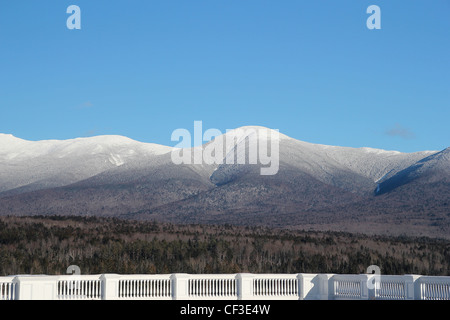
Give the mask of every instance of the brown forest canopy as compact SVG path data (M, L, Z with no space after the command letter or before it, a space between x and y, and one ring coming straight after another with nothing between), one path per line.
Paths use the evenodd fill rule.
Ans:
M65 274L67 267L73 264L80 266L82 274L117 273L125 274L140 273L232 273L241 272L266 273L365 273L367 266L374 264L380 266L382 274L399 274L450 275L450 241L442 239L374 236L338 232L281 230L258 227L240 227L228 225L179 225L163 223L123 220L111 218L43 216L28 217L0 217L0 275L29 274Z

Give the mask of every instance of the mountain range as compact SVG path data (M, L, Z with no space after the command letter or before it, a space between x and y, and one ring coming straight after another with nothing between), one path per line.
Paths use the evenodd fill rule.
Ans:
M6 134L0 134L0 215L80 215L111 216L128 219L167 221L178 223L258 225L291 229L334 230L372 234L427 236L450 238L450 149L406 153L370 148L355 148L314 144L297 140L264 127L247 126L230 131L201 146L197 146L190 151L204 151L221 138L233 138L233 143L222 146L223 161L214 163L175 164L172 158L173 147L135 141L121 136L101 136L63 140L28 141ZM229 164L226 159L239 156L238 151L243 150L250 154L252 143L259 144L268 143L275 138L279 150L277 174L261 175L262 164ZM262 133L266 133L268 140L261 140Z

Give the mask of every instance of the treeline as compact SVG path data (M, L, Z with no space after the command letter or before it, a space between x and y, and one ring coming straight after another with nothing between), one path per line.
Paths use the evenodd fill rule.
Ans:
M179 225L151 222L140 222L110 218L42 216L28 217L0 217L0 275L29 274L65 274L68 265L79 265L82 274L117 273L125 274L140 273L235 273L240 272L265 273L364 273L369 265L379 265L383 274L450 275L450 241L441 239L374 236L336 232L298 231L280 230L257 227L253 228L227 225Z

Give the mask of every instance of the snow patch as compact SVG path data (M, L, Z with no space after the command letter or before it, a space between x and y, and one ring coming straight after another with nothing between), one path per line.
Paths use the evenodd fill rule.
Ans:
M114 164L112 165L120 166L124 164L125 162L120 155L117 154L115 155L111 153L109 159L110 163Z

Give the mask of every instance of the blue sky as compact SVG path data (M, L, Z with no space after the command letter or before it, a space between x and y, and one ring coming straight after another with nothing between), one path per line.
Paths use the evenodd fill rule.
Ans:
M0 132L31 140L62 139L105 134L123 135L140 141L174 145L170 140L173 129L184 128L193 131L194 120L202 120L204 129L216 128L222 131L246 125L259 125L272 128L300 140L316 143L356 147L371 147L410 152L422 150L439 150L450 146L450 1L348 0L343 1L191 0L102 1L72 0L24 1L2 1L0 9ZM381 30L368 30L366 8L373 3L381 8ZM68 30L66 8L73 4L81 7L81 30Z

